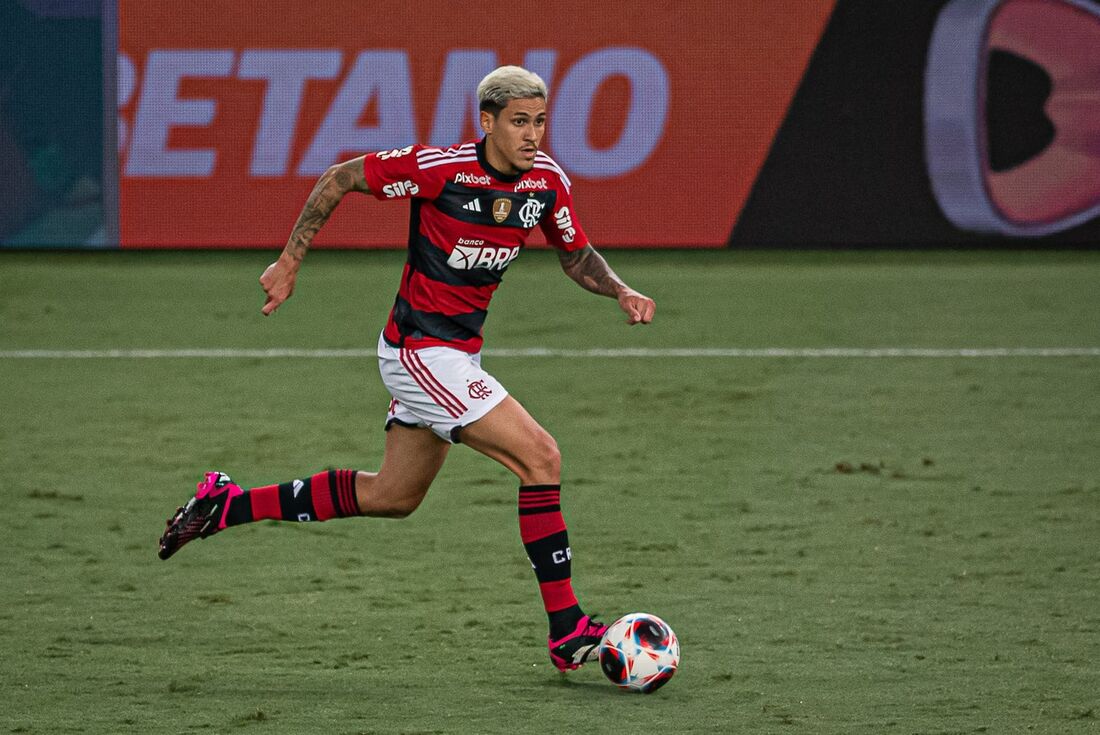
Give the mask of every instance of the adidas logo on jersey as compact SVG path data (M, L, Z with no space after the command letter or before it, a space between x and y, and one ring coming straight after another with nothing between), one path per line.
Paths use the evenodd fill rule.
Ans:
M478 212L482 212L480 200L475 198L466 204L462 206L462 209L469 211Z

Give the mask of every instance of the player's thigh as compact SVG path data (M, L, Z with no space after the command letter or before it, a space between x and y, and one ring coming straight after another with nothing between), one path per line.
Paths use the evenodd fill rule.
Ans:
M419 427L411 428L396 424L387 429L383 459L372 488L371 499L382 503L413 499L422 499L444 463L451 445L427 428Z
M560 454L555 440L527 411L517 400L509 396L484 416L461 429L461 442L499 462L516 474L524 484L560 483Z
M498 405L508 394L499 381L481 368L478 356L445 347L414 349L392 347L381 338L378 346L379 368L383 382L393 398L387 418L388 425L427 426L447 442L454 442L463 427L481 418Z

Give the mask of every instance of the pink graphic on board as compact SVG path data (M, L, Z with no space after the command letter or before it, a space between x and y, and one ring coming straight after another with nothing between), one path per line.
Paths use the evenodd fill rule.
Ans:
M1063 231L1100 216L1100 6L1083 0L953 0L941 12L930 44L925 83L925 142L927 165L935 197L945 215L960 229L1021 237L1040 236ZM1027 149L1027 156L1008 165L997 165L993 142L1015 139L1017 149ZM1032 101L1023 79L1034 69L1041 95ZM1013 71L999 80L994 73L1008 65ZM996 114L1005 108L1020 113L1014 117ZM1033 141L1018 142L1029 135Z

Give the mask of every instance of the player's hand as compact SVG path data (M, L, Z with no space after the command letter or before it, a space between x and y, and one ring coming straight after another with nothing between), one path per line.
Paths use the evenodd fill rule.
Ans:
M293 294L296 279L297 269L281 258L266 268L259 281L266 295L266 300L262 308L262 312L264 316L270 315L285 301Z
M617 297L620 308L628 315L628 324L647 324L652 321L655 311L655 301L632 289L626 289Z

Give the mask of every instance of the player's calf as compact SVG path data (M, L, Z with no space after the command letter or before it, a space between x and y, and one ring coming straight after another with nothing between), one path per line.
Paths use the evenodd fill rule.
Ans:
M267 519L303 522L328 520L332 518L360 515L355 486L357 473L353 470L329 470L304 479L244 490L222 472L209 472L197 486L197 493L169 519L159 545L159 557L166 560L184 545L197 538L205 538L231 526Z

